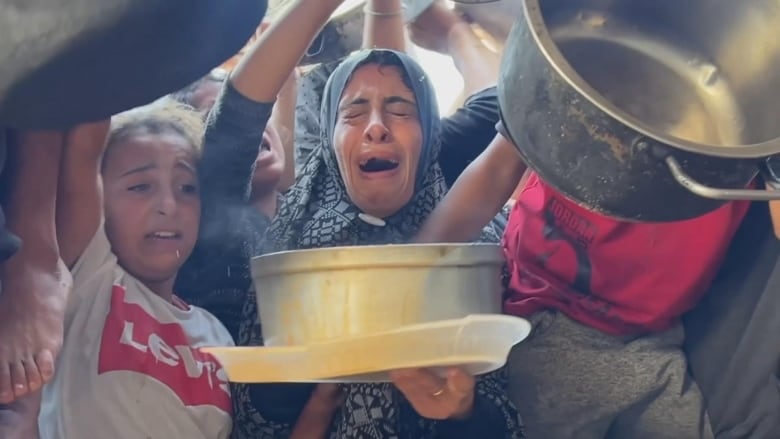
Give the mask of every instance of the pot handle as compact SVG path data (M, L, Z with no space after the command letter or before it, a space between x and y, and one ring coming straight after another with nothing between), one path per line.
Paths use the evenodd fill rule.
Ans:
M780 200L780 191L776 190L729 189L711 187L698 182L687 174L679 163L673 156L669 155L664 159L672 175L678 183L693 193L702 197L719 200L732 200L767 201Z

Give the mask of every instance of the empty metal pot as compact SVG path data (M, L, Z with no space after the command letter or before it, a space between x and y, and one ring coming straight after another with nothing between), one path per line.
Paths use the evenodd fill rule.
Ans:
M500 246L493 244L466 244L460 245L438 244L410 245L357 246L282 252L255 257L252 262L252 271L265 344L269 346L300 345L359 335L375 334L407 325L464 317L471 314L500 313L502 290L500 275L503 258Z
M757 174L765 158L780 152L780 102L775 95L780 83L780 40L775 36L780 25L780 2L761 0L587 0L575 2L560 0L524 0L523 14L516 23L506 43L499 86L499 98L505 127L525 160L547 182L577 202L606 214L633 220L666 221L691 218L712 211L728 199L777 199L779 192L753 191L744 189Z
M328 22L320 32L300 61L300 66L306 66L335 61L340 59L361 48L364 26L364 8L367 0L345 0L343 4L336 10ZM412 21L433 3L433 0L402 0L404 19L407 23ZM270 0L268 14L271 21L292 4L292 0Z

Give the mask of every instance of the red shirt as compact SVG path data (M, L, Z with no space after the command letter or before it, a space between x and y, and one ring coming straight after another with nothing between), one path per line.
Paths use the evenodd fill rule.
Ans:
M691 220L662 223L639 223L622 221L592 212L567 199L542 181L534 172L517 199L504 234L504 248L510 272L509 291L504 303L506 313L525 317L544 309L558 309L576 321L610 334L627 334L666 330L696 304L708 288L723 260L729 244L749 206L749 202L730 202L712 212Z

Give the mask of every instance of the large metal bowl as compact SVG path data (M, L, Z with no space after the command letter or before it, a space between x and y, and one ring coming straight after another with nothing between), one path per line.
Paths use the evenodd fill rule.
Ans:
M499 244L412 244L402 245L343 247L282 252L253 258L252 269L264 339L267 346L301 345L360 335L374 334L412 324L459 318L472 314L501 313L501 289L500 271L504 260Z

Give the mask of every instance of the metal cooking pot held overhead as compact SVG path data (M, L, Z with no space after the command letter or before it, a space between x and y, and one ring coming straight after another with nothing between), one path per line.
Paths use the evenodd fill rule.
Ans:
M692 218L714 210L728 199L766 200L779 198L780 193L745 189L771 156L780 152L780 102L775 91L780 89L780 2L760 0L587 0L575 2L564 0L524 0L523 15L516 21L505 47L499 84L499 100L505 128L527 164L557 190L588 208L620 218L644 221L670 221Z
M0 0L0 125L21 128L62 128L86 121L96 120L151 101L190 83L238 52L255 31L266 10L267 0L15 0Z
M309 48L300 61L299 65L306 66L336 61L361 48L364 24L364 14L363 10L366 4L366 0L346 0L334 12L327 23L314 40ZM413 21L432 4L434 0L402 0L404 22L409 23ZM276 18L292 4L293 0L270 0L268 14L270 20Z

